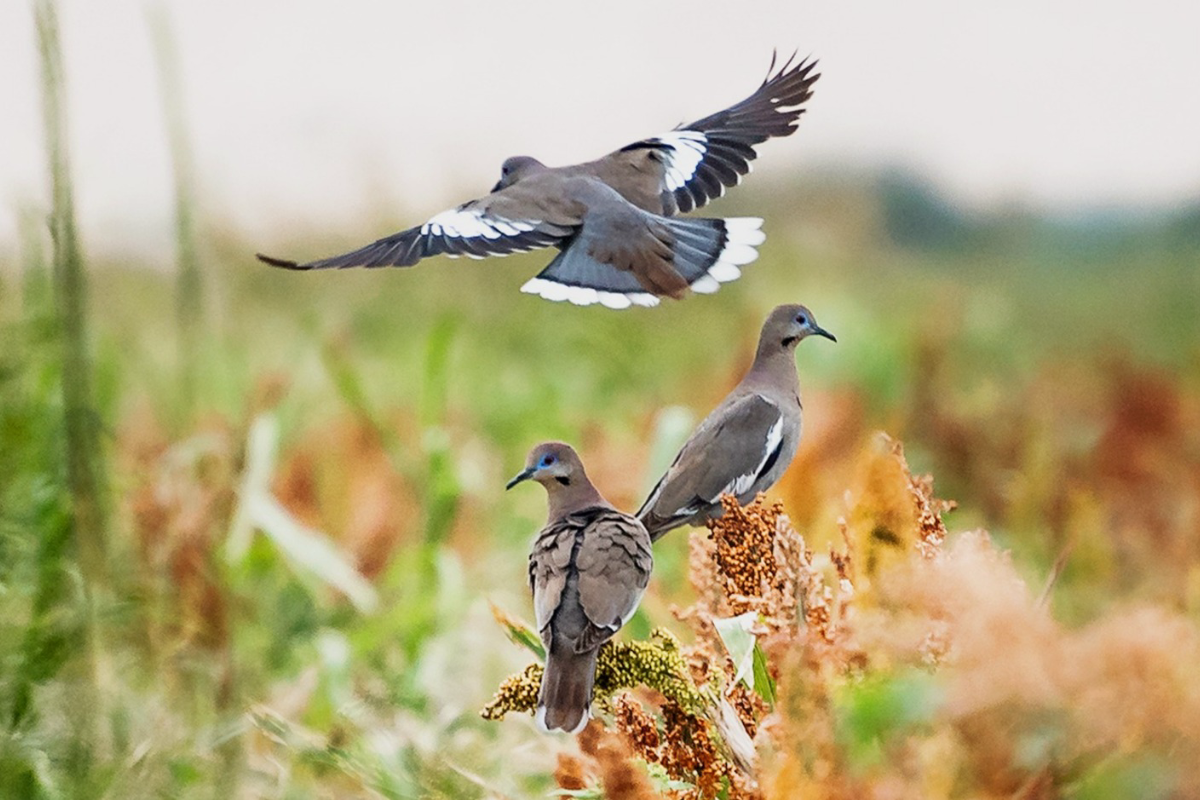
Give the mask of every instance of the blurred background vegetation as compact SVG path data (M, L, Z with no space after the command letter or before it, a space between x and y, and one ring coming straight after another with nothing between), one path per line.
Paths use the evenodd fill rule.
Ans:
M528 660L493 621L489 603L528 617L524 557L545 512L540 493L501 491L532 443L557 437L578 445L598 486L621 508L634 509L683 436L741 375L766 310L780 302L805 302L840 341L807 343L797 353L806 413L803 449L773 496L817 551L836 543L861 454L879 429L904 442L913 469L935 475L939 495L957 500L951 531L984 528L1035 590L1060 565L1050 608L1066 627L1088 625L1131 603L1150 603L1200 625L1200 200L1154 213L1131 209L1056 216L1013 205L963 211L920 175L901 170L760 175L716 208L721 215L761 214L769 237L759 260L718 294L623 313L544 302L517 292L545 253L481 262L432 262L410 270L296 274L269 270L252 259L265 246L195 214L185 131L173 111L178 266L90 256L73 233L69 164L54 97L62 78L51 9L39 5L53 204L22 210L20 254L0 269L0 797L542 797L565 740L540 735L526 718L487 723L477 715L501 678ZM671 622L670 606L690 601L684 530L658 544L656 576L629 637ZM1169 760L1101 765L1072 784L1075 796L1116 797L1132 780L1166 798L1173 792ZM334 252L406 224L385 209L353 230L286 230L273 245L295 255ZM169 41L162 49L165 96L172 96ZM961 784L946 796L977 796Z

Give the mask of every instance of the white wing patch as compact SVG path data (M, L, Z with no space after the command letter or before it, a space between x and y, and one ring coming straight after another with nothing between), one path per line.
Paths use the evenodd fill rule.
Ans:
M737 477L726 486L720 494L730 494L736 497L741 495L751 489L770 456L781 443L783 434L783 418L781 414L768 431L760 459L754 469L747 473ZM759 398L777 410L778 406L759 394Z
M726 243L712 266L689 285L691 290L702 295L716 292L722 283L735 280L741 276L740 267L753 262L758 256L757 248L766 238L761 229L762 218L725 218ZM521 292L537 295L552 301L565 301L582 306L598 304L614 309L624 309L632 306L653 307L658 305L661 299L647 292L617 292L561 283L547 277L533 277L521 287ZM685 131L680 134L693 133Z
M421 233L458 238L474 238L497 239L503 236L513 236L534 230L538 226L536 222L508 220L498 217L486 216L481 210L473 208L463 209L459 208L441 212L428 220L421 228Z
M651 294L643 292L630 292L626 293L598 290L590 287L576 286L561 283L545 278L535 277L526 282L521 288L521 292L537 295L552 301L567 301L577 305L584 306L598 303L612 309L624 309L634 305L646 307L652 307L659 304L659 298Z
M681 130L672 132L656 137L657 141L671 148L664 165L664 185L668 191L674 191L684 186L693 177L707 150L705 134L697 131Z
M692 291L704 294L716 292L722 283L733 281L741 276L740 267L755 261L758 257L757 246L762 244L766 237L761 228L763 220L759 218L728 218L724 220L727 240L715 263L702 275L690 284Z

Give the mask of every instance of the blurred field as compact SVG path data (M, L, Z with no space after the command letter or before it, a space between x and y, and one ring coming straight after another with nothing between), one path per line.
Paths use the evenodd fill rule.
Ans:
M572 740L540 735L524 715L489 723L478 716L502 678L529 660L493 619L489 604L529 617L524 557L545 515L540 491L502 491L531 443L557 437L578 445L597 485L620 507L634 509L690 427L741 375L765 312L778 302L805 302L840 343L806 342L798 352L807 431L796 463L773 493L830 576L829 550L846 548L838 519L849 526L861 606L855 658L810 671L785 657L809 646L797 639L772 663L781 692L779 753L764 753L764 789L774 797L1189 797L1197 791L1195 710L1200 702L1200 407L1200 204L1150 215L1112 210L1081 218L1052 219L1018 208L962 212L918 177L902 173L760 176L713 213L763 215L769 237L759 261L718 294L626 313L548 303L517 292L546 254L477 262L435 261L410 270L291 274L257 265L253 251L319 256L406 225L385 208L355 231L283 230L268 243L197 221L199 280L180 305L173 266L86 258L94 423L99 426L103 554L85 564L68 486L62 383L69 381L52 277L50 236L31 214L21 255L0 270L0 797L537 797L552 791L558 753L576 750ZM877 432L903 442L912 470L935 476L937 495L957 500L941 573L913 573L911 542L874 534L903 529ZM670 611L696 599L688 580L688 532L661 541L652 588L624 638L645 639L654 625L693 635ZM946 660L916 665L882 631L916 614L939 620L961 638ZM819 715L803 702L814 685L828 692ZM1058 567L1046 615L1036 600Z
M1101 223L1053 221L1013 212L960 218L927 187L903 175L838 180L831 175L746 191L722 213L763 212L771 235L759 261L723 292L645 312L617 313L542 302L516 292L542 256L430 264L408 271L296 275L261 268L248 255L263 244L204 230L201 319L191 412L183 397L172 273L152 265L89 263L95 382L104 442L109 570L88 614L68 538L50 545L70 524L61 453L58 341L51 324L45 236L33 236L25 262L4 267L2 403L2 696L7 726L0 752L3 795L340 797L366 791L388 796L536 796L546 792L562 740L540 736L524 717L485 723L477 714L499 681L525 658L491 619L488 602L527 617L523 558L545 510L540 493L501 491L531 442L556 436L579 444L598 484L622 507L633 508L687 427L668 410L704 414L744 369L762 315L776 301L809 303L840 343L808 342L798 351L807 415L803 449L775 496L816 551L834 544L876 429L905 441L913 468L934 473L940 495L957 499L950 530L986 528L1036 594L1060 553L1069 552L1051 604L1062 625L1086 626L1142 601L1187 620L1191 637L1200 616L1200 278L1196 213ZM298 520L329 535L379 594L375 611L360 611L278 539L256 533L245 551L230 551L251 423L258 417L279 424L279 459L268 464L270 489ZM660 542L656 578L630 637L671 622L669 606L688 601L685 531ZM322 253L380 231L364 229L322 236L281 233L273 249ZM79 702L95 703L92 732L77 731ZM979 796L960 786L946 796Z

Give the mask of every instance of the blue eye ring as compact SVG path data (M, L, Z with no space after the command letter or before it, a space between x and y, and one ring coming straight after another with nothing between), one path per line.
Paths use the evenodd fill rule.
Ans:
M553 455L548 454L543 456L539 463L539 468L545 468L550 466L554 463L556 459Z

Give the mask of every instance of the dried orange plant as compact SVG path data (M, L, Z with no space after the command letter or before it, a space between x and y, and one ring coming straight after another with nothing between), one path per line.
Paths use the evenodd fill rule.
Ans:
M1200 658L1200 637L1188 619L1157 609L1129 609L1078 631L1065 630L983 531L949 537L942 515L954 505L934 497L930 477L912 475L900 445L882 436L862 452L838 527L839 548L816 554L776 505L759 498L744 508L724 497L724 514L690 540L689 575L697 599L675 614L693 634L688 647L660 628L649 641L606 646L597 678L598 717L579 738L579 754L562 754L556 779L564 792L601 791L609 798L708 798L995 797L1050 798L1112 786L1136 786L1142 797L1184 797L1200 792L1200 696L1188 675ZM533 665L505 683L483 715L493 719L534 706L541 666Z

